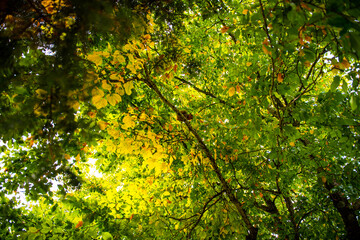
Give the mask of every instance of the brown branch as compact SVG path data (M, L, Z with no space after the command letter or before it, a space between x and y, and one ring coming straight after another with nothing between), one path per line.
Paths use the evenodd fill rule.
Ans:
M225 179L221 172L221 171L209 149L206 145L203 140L187 119L183 115L179 109L167 99L163 96L156 84L151 80L150 75L145 65L144 70L146 74L145 79L141 79L158 95L162 102L172 109L176 114L184 118L184 122L188 129L193 135L208 159L209 159L211 165L214 171L222 185L223 188L230 200L235 206L242 218L248 230L248 234L246 239L251 240L257 238L258 228L254 227L251 222L249 217L239 201L234 194L234 191L227 181Z

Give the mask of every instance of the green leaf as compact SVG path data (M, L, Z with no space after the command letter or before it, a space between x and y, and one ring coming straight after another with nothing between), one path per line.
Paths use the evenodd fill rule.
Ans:
M357 105L357 100L356 102L357 99L355 95L352 95L350 98L350 104L352 111L355 111L356 110L358 106Z
M337 74L333 79L333 81L330 88L331 91L335 91L339 85L340 84L340 80L341 80L339 76Z
M114 237L110 234L112 233L107 232L103 232L102 234L102 238L105 240L112 240L113 238Z
M343 92L347 93L348 89L348 87L347 83L345 79L343 79L342 84L342 88Z

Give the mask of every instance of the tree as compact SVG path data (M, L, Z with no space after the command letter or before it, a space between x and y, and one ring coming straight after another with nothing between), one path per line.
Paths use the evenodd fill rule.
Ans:
M68 3L66 14L71 13L78 28L62 31L71 37L73 49L70 63L63 56L64 43L55 41L56 33L49 33L49 43L55 57L38 50L38 38L25 38L25 44L33 43L36 47L27 51L22 48L7 54L13 56L12 68L2 89L1 108L6 110L1 115L3 129L16 118L28 118L32 124L23 126L22 121L1 137L5 144L2 159L2 207L10 200L4 195L24 188L28 196L38 200L31 210L10 208L1 226L3 237L70 239L86 238L123 239L306 239L358 239L360 232L359 222L359 112L359 20L360 6L350 1L295 1L258 0L254 1L130 1L125 4L114 1L103 18L100 10L89 26L81 21L82 11L75 11L83 2ZM131 27L96 29L101 19L108 19L110 26L120 26L124 19L114 17L125 11L131 13ZM93 176L92 158L101 176ZM85 38L96 39L81 47L80 40ZM44 77L53 64L52 79ZM63 64L54 65L59 57ZM57 192L49 189L56 184Z

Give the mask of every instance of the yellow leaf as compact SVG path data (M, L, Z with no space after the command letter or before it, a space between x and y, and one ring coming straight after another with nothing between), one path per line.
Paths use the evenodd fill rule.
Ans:
M230 91L228 92L230 97L234 95L235 93L235 89L236 88L232 87L228 90Z
M123 121L124 125L123 123L122 128L127 129L135 126L135 123L133 118L128 114L123 118Z
M191 50L189 48L185 48L184 51L186 53L191 53Z
M94 96L98 96L103 97L104 96L104 92L100 89L98 88L94 88L91 93L93 96L94 98Z
M320 177L322 178L322 182L325 183L326 183L327 180L325 176Z
M109 103L113 106L114 106L119 102L121 102L121 96L117 94L114 94L107 96L107 99Z
M47 91L42 89L38 89L34 92L38 93L36 94L40 96L47 95Z
M241 91L240 85L237 85L236 88L236 92L238 93L242 92Z
M104 56L106 58L107 58L111 55L109 54L111 53L107 52L101 51L103 52L99 52L99 55Z
M349 68L350 67L350 63L348 62L346 58L344 58L341 63L342 64L344 68Z
M126 60L125 59L122 55L119 50L116 50L113 55L114 56L114 60L120 63L125 63Z
M65 154L64 157L67 161L68 160L71 158L69 154Z
M74 100L71 101L70 102L69 100L68 105L74 109L74 110L78 110L80 106L80 103L78 101Z
M99 109L105 107L107 104L107 100L101 96L99 95L97 95L92 98L92 102L98 110Z
M99 121L98 124L98 125L101 130L105 130L105 129L107 126L109 124L103 121Z
M89 61L94 62L97 66L102 64L102 58L99 54L99 52L95 52L95 53L88 55L87 58Z
M283 75L280 73L278 73L277 77L277 81L280 83L284 82L283 81Z
M111 74L110 77L111 80L116 80L123 81L123 80L120 75L116 74Z
M293 147L295 146L295 143L294 142L290 142L289 145Z
M117 93L121 96L122 96L126 93L125 92L122 86L118 86L115 91Z
M123 85L125 89L125 91L127 95L131 95L131 90L133 89L133 85L132 81L129 81L127 82Z
M247 67L248 65L248 67L252 65L252 63L251 62L247 62L246 65Z
M314 130L310 130L310 134L314 134Z
M106 151L111 152L115 152L116 150L116 146L111 140L107 140L109 141L106 141L105 146L106 144Z
M108 84L106 80L103 80L102 83L102 88L109 91L112 89L111 85Z
M242 14L246 15L248 13L248 9L244 9L242 12Z

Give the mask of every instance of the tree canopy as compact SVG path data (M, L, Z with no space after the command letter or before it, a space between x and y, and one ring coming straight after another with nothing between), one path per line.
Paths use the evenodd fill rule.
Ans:
M355 1L321 0L140 0L136 1L98 0L7 0L0 3L0 130L0 197L0 239L311 239L360 239L359 213L360 207L360 98L359 94L360 64L360 4ZM26 197L26 204L19 199L19 193Z

